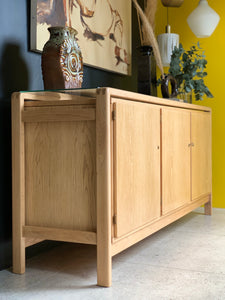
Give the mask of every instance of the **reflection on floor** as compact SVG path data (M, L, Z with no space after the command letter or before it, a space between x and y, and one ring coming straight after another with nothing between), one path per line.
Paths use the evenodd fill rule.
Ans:
M8 270L0 271L0 299L14 299L18 300L23 299L33 300L38 299L62 299L107 300L124 299L133 300L162 299L221 300L225 299L225 209L214 209L212 217L203 215L203 209L199 208L178 221L123 252L113 258L113 279L111 288L103 288L96 286L96 246L80 245L67 243L27 260L27 266L25 275L17 275Z

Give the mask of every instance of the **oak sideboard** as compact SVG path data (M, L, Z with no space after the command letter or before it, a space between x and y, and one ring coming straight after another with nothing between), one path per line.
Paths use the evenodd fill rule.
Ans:
M25 248L45 240L51 240L91 244L97 245L97 284L101 286L111 286L112 257L200 206L204 205L205 214L211 215L211 109L203 106L183 103L111 88L98 88L87 90L43 91L14 93L12 97L12 158L13 180L13 272L21 274L25 272Z

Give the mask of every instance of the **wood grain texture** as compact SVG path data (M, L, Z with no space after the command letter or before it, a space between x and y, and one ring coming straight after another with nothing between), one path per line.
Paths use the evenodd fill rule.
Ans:
M42 101L58 101L71 100L80 101L82 96L83 97L91 97L95 98L96 94L96 89L85 89L81 90L77 89L73 90L69 89L71 90L55 91L37 91L31 92L33 91L27 92L23 92L19 93L24 97L25 100ZM82 99L85 101L85 98Z
M93 244L97 244L97 285L109 287L111 284L112 256L132 245L183 216L199 206L205 205L205 214L211 214L212 205L211 182L211 109L203 106L182 103L110 88L91 89L64 93L51 92L15 93L12 100L13 221L13 271L19 273L25 272L25 247L46 239ZM116 119L112 120L112 112L115 107ZM202 178L201 183L195 185L197 177ZM117 217L113 225L114 213ZM191 182L193 183L191 194Z
M173 101L152 96L137 93L118 89L112 88L99 88L97 89L88 89L90 90L82 89L84 90L67 91L66 93L52 92L44 91L46 92L31 92L21 93L25 99L25 106L32 106L35 104L30 102L36 102L36 106L43 105L50 105L51 102L55 104L59 105L59 102L64 102L72 101L71 104L77 103L78 104L93 104L95 101L96 94L101 93L106 93L110 94L111 100L113 102L113 98L117 99L122 99L140 102L143 102L172 107L184 108L189 109L200 111L206 111L210 112L212 110L208 107L197 105L189 104L177 101ZM49 103L44 104L48 101Z
M212 194L210 194L209 200L206 204L205 202L204 209L205 215L212 215Z
M86 105L94 105L94 107L96 103L96 99L95 98L87 97L79 96L81 97L74 97L74 96L69 100L62 100L64 101L56 100L41 100L42 98L35 100L30 99L26 99L24 103L24 109L25 111L28 107L29 108L52 106L69 106L73 105L77 106L82 105L88 106Z
M45 240L44 239L36 238L33 237L33 234L31 238L26 237L25 240L25 247L28 247L41 242Z
M12 216L13 222L12 226L13 244L13 272L21 274L25 272L25 240L22 234L22 228L25 224L25 190L24 157L24 125L21 119L21 113L23 109L24 103L23 97L21 97L20 93L14 93L12 97L12 211L13 215Z
M96 231L96 178L95 174L96 170L96 158L95 121L84 121L79 122L54 122L26 123L25 128L25 142L26 152L25 159L26 181L26 225L52 227L68 229L91 231Z
M60 122L79 121L83 121L85 120L90 121L95 120L95 109L93 108L86 108L85 106L82 108L78 108L75 106L56 106L54 107L43 107L32 109L26 109L28 110L22 112L22 118L23 122Z
M212 169L211 146L211 114L202 112L191 112L191 138L193 146L191 147L192 155L192 200L203 195L207 193L211 193L212 187L211 183L212 181Z
M185 103L184 102L174 101L157 97L141 94L133 92L127 91L112 88L108 88L106 89L110 94L112 102L117 99L129 100L139 102L143 102L151 104L161 105L170 107L174 107L188 109L200 111L206 111L210 112L211 108L203 106Z
M191 197L190 166L191 162L190 157L190 129L191 131L190 122L190 111L186 110L179 110L175 108L162 108L162 211L164 215L170 211L190 202Z
M30 237L38 239L59 241L72 242L97 245L96 244L96 233L94 232L83 231L73 230L68 230L57 228L42 227L32 226L24 226L23 229L23 233L24 237L28 238Z
M177 220L198 207L202 205L203 205L209 201L209 195L203 197L183 206L164 216L163 216L157 220L145 225L145 226L139 228L135 231L132 232L126 236L120 239L114 239L112 246L112 256L116 255L117 254L138 242L168 225Z
M114 123L115 138L114 143L114 199L116 210L117 219L116 230L116 237L120 237L150 221L160 216L160 108L156 106L143 103L136 103L128 101L115 104L116 119Z
M110 125L110 132L111 156L111 221L111 243L116 235L116 229L117 229L114 223L114 219L116 215L117 210L115 198L116 191L117 187L116 188L115 174L115 170L116 158L114 153L115 149L114 150L115 147L114 142L116 138L116 132L114 127L115 123L114 117L115 107L116 103L112 103L112 101L109 102L111 102L110 109L111 120Z
M107 287L111 285L111 272L112 267L111 250L111 153L110 124L111 120L110 115L110 96L108 92L102 89L98 94L96 101L96 154L97 176L97 278L98 285Z

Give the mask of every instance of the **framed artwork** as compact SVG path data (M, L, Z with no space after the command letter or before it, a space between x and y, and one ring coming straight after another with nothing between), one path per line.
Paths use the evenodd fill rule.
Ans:
M77 30L77 41L81 49L84 64L118 73L129 75L131 74L131 0L31 0L31 35L30 39L31 43L30 47L32 51L41 52L45 43L49 38L49 33L47 28L53 26L70 26Z

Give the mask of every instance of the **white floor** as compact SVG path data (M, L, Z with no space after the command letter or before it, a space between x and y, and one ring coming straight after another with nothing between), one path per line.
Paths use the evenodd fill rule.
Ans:
M181 299L195 300L199 299L210 300L225 300L225 209L213 209L213 216L205 216L202 209L198 209L171 225L123 252L113 258L113 279L111 288L103 288L96 286L96 250L94 246L70 244L64 244L32 258L27 261L26 273L22 275L13 274L10 270L0 271L0 299L27 299L31 300L40 299L55 299L109 300L124 299L128 300Z

